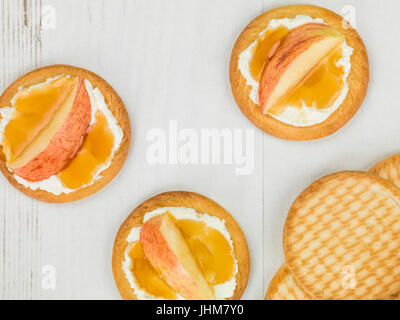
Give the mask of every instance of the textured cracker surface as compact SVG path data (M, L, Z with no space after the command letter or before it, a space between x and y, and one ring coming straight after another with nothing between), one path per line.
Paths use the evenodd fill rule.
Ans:
M268 290L266 294L265 300L310 300L311 298L296 282L293 277L287 265L285 263L277 272L274 277L270 282Z
M400 190L388 181L368 173L352 171L344 171L327 176L315 182L300 194L290 209L284 231L284 250L287 263L295 279L307 293L316 299L389 299L400 291ZM355 271L356 282L354 288L350 288L343 272L351 268Z
M369 171L369 172L379 176L393 183L398 187L400 188L400 154L397 154L385 159L378 163L372 168Z

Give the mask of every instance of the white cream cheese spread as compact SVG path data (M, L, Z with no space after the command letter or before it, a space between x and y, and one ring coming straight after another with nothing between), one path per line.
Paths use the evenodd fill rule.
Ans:
M350 58L353 53L353 49L344 41L342 48L342 57L335 65L343 67L344 73L342 78L343 82L343 87L337 98L330 107L322 109L318 109L312 106L308 106L303 103L302 109L288 105L282 113L275 115L267 112L267 114L284 123L299 127L311 126L323 122L336 110L340 107L348 93L348 86L347 79L351 69L351 63ZM298 15L294 18L272 19L264 30L260 33L258 38L247 47L239 56L238 63L238 67L242 75L246 80L246 85L250 86L251 90L249 94L250 99L256 104L259 105L259 98L258 94L259 86L259 82L251 76L250 65L253 55L254 49L257 44L258 39L263 36L268 29L275 29L282 26L290 30L309 23L321 23L326 24L322 18L313 19L312 17L304 15Z

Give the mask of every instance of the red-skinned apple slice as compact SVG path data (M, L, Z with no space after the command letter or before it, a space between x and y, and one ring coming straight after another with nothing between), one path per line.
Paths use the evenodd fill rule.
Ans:
M19 94L15 102L15 113L17 117L10 120L5 129L3 143L3 151L6 156L8 163L13 162L25 149L33 140L48 124L56 112L65 101L77 83L77 79L73 79L62 76L55 80L38 88L29 88L23 89Z
M199 267L197 262L191 253L180 231L175 225L172 218L167 214L152 218L143 224L140 234L140 240L145 256L168 284L184 298L194 300L211 300L216 299L213 291L206 281Z
M48 124L35 138L15 160L8 164L9 168L20 177L33 182L43 180L61 171L70 163L78 151L83 141L88 129L91 117L91 106L89 97L85 87L84 80L79 77L76 81L75 87L65 101L56 112L51 120Z
M292 30L281 43L274 53L271 59L266 65L263 71L259 88L259 103L262 113L264 114L281 99L285 96L307 77L330 53L343 43L344 37L339 31L325 24L312 23L304 25Z

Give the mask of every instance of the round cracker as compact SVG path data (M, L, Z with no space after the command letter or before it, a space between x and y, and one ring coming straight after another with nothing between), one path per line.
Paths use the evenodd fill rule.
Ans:
M244 115L255 125L263 131L279 138L294 140L311 140L321 138L330 135L342 127L350 120L360 107L366 94L369 80L369 66L367 53L363 42L356 31L339 15L327 9L311 5L291 5L279 7L266 12L256 18L242 31L235 44L231 55L230 66L230 82L233 95L239 107ZM324 121L318 124L306 127L298 127L286 124L266 114L262 114L259 107L250 99L249 95L251 87L246 85L246 80L242 75L238 67L238 61L240 53L244 51L249 45L257 39L259 35L267 26L271 19L292 18L299 14L303 14L316 18L321 18L329 25L336 28L345 36L347 44L354 49L353 55L351 57L351 70L347 80L349 91L341 106ZM350 26L344 29L344 25Z
M271 281L267 292L264 300L311 300L311 297L297 284L292 275L287 265L285 264L280 267L280 268L275 275Z
M302 192L292 205L285 223L283 245L287 264L296 282L314 299L389 299L400 290L400 190L384 179L368 173L355 171L344 171L327 176L315 182ZM355 278L355 282L348 281Z
M396 154L381 161L369 170L370 173L377 175L391 182L400 188L400 154Z
M225 225L232 239L234 254L238 264L238 271L236 275L236 287L233 296L228 300L236 300L240 299L247 285L250 269L250 258L247 243L243 233L240 227L231 215L231 214L211 199L196 193L181 191L173 191L157 195L145 201L136 208L132 212L122 224L119 229L114 242L112 261L112 268L115 281L118 289L122 298L128 300L138 300L128 281L122 268L122 263L124 259L124 254L128 244L126 240L132 228L143 225L143 218L146 213L162 207L183 207L192 208L199 213L206 213L212 216L215 216L225 221Z
M63 193L58 195L39 189L33 190L18 183L13 173L9 171L6 165L6 158L0 146L0 169L9 182L18 190L31 197L41 201L58 203L69 202L79 200L95 193L108 184L118 173L122 167L127 157L130 145L131 135L130 121L128 113L120 97L115 91L104 79L92 72L81 68L67 65L52 65L37 69L24 75L12 83L4 92L0 98L0 108L8 106L11 106L11 100L18 91L20 87L28 87L46 81L46 79L61 75L79 76L90 81L94 88L98 88L103 95L106 103L108 107L113 114L122 130L124 135L123 139L119 148L115 153L110 166L101 173L101 178L97 180L92 184L88 186L67 194Z
M396 187L400 188L400 154L396 154L381 161L369 170L369 172L387 180L396 185ZM400 293L393 295L393 300L400 300Z

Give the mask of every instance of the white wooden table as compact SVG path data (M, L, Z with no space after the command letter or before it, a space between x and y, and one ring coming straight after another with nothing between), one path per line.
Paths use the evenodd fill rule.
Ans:
M346 127L328 138L311 142L294 142L279 140L259 131L241 114L231 95L228 77L230 51L237 36L250 20L264 11L292 1L246 0L117 0L112 1L90 0L59 1L41 0L0 0L0 91L19 76L39 66L61 63L84 67L101 75L117 90L128 108L133 129L133 144L126 164L119 176L101 192L82 201L62 205L42 203L31 199L16 191L4 178L0 176L0 299L119 299L111 271L111 256L114 237L121 222L142 201L159 192L179 189L197 192L209 196L230 211L244 230L250 248L252 269L244 299L262 299L271 278L284 260L282 249L282 230L287 211L298 193L315 179L332 172L347 169L367 169L377 161L400 150L400 46L397 40L400 6L397 0L352 0L310 1L340 13L344 6L354 6L358 31L364 39L370 56L371 78L369 92L362 108ZM235 175L235 165L150 165L145 156L150 142L145 139L150 129L161 128L167 132L169 123L176 120L180 129L255 129L254 173L247 175ZM56 287L50 290L42 282L47 265L53 266L56 273Z

